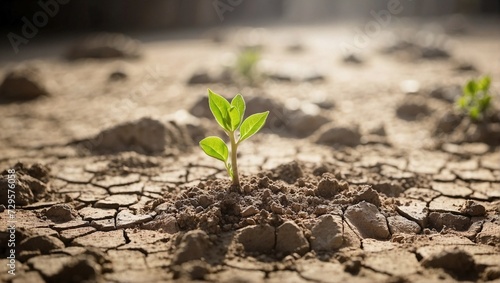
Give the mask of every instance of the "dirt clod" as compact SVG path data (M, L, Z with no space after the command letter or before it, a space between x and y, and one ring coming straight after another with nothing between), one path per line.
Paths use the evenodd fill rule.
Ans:
M337 180L332 174L324 174L318 185L316 192L316 194L322 197L327 198L331 198L333 197L342 191L348 190L349 186L346 182Z
M189 261L201 259L207 255L207 250L210 246L209 236L205 232L201 230L192 230L183 235L180 242L179 246L174 255L173 262L176 264L181 264Z
M466 214L464 215L473 216L484 216L486 212L486 210L484 206L472 200L466 200L463 205L460 209L460 212Z
M74 42L74 43L68 50L65 57L69 60L74 60L88 58L100 59L113 58L136 58L141 56L142 50L140 42L123 34L113 33L97 33L85 37Z
M16 192L16 205L22 206L30 204L43 198L47 191L47 183L49 179L49 168L40 164L34 164L30 166L27 166L22 163L18 163L11 168L15 170ZM10 175L6 169L1 173L0 180L0 200L2 204L7 205L9 184L8 175Z
M64 222L69 221L75 218L76 212L72 210L72 209L69 205L63 204L59 204L51 207L42 211L42 215L43 214L48 218L55 221L56 222Z
M29 100L38 98L44 96L48 96L49 94L40 70L38 67L32 65L24 64L17 67L10 71L6 74L2 83L0 86L0 99L17 101L22 100Z
M240 243L244 248L246 252L266 253L271 251L275 246L276 237L275 236L275 229L271 226L266 224L262 225L248 226L240 230L235 238L236 238L236 243Z
M285 255L289 255L295 253L302 255L309 251L309 243L305 237L301 229L295 223L291 221L287 221L280 226L276 229L276 251L281 252Z
M59 239L52 236L40 235L36 235L38 236L33 236L23 240L19 243L19 248L26 251L34 251L39 250L42 254L46 254L55 249L63 249L65 246L63 242Z
M367 202L363 201L355 205L349 206L345 212L345 216L350 225L357 229L357 231L362 238L372 238L382 240L386 240L390 235L385 216L380 213L376 206Z
M469 277L476 273L475 266L475 262L470 254L458 248L455 248L450 250L445 250L433 255L423 259L421 263L423 267L441 268L455 276L462 276Z
M358 125L338 125L330 123L323 126L319 129L315 133L312 138L316 143L320 144L331 145L356 146L360 144L361 140L361 134Z
M340 216L332 215L324 215L319 218L319 222L312 228L311 235L311 248L316 251L330 251L335 250L341 247L343 243L343 225L342 220Z
M152 154L163 153L167 147L174 149L185 150L193 143L188 134L187 130L173 123L163 123L157 120L150 118L143 118L138 120L121 124L103 131L91 140L84 143L89 151L101 153L115 153L125 151L135 151L144 154Z
M463 231L467 230L470 226L471 222L470 218L461 215L457 215L450 213L431 212L429 215L429 225L439 231L440 231L445 227L455 229L459 231Z

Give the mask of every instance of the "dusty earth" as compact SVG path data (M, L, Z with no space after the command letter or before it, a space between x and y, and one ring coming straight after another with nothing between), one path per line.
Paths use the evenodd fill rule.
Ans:
M342 43L351 44L356 36L352 25L330 24L292 27L274 26L264 29L236 28L206 31L184 31L170 35L136 35L143 43L118 35L105 35L84 39L71 48L57 41L47 43L39 50L29 46L16 57L5 58L0 74L4 81L0 87L2 122L0 137L1 202L0 211L1 282L328 282L500 282L500 119L499 115L500 65L500 32L497 21L470 21L452 29L443 22L408 22L401 20L377 34L351 54L342 53ZM271 110L265 130L241 146L239 158L242 187L232 187L221 164L205 156L196 145L203 136L221 134L209 113L205 93L208 87L228 97L241 92L247 100L248 112ZM455 110L453 102L465 80L489 73L493 80L494 108L482 123L472 123ZM244 45L262 49L261 73L268 75L251 84L227 71L237 51ZM10 275L8 239L15 237L15 275ZM15 210L8 206L9 174L15 181ZM14 235L8 230L14 218L16 229ZM21 63L39 53L47 56Z

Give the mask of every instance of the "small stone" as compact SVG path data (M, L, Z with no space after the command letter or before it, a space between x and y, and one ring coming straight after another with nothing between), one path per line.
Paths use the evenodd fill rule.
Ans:
M242 217L248 217L256 214L260 211L258 209L253 206L250 206L246 208L242 211L242 214L241 212Z
M380 213L376 206L367 202L363 201L359 203L348 207L345 212L345 216L347 220L351 226L355 227L359 235L363 238L372 238L381 240L385 240L389 238L390 234L389 230L385 216Z
M173 260L174 264L181 264L189 261L203 259L207 254L207 250L210 245L209 237L204 231L200 230L192 230L183 235L178 248L175 252Z
M288 221L280 225L276 230L276 251L281 252L286 255L296 253L302 256L309 251L309 243L305 237L301 229L292 221Z
M319 251L330 251L338 249L342 246L343 242L343 224L342 220L340 216L332 215L324 215L319 218L319 222L313 226L311 233L311 246L312 250Z
M242 244L246 252L268 253L274 248L275 244L275 229L271 226L266 224L264 225L247 226L239 231L236 237L236 243Z

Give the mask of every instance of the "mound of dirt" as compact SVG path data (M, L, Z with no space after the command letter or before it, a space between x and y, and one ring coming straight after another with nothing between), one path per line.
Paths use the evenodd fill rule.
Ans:
M15 195L16 205L23 206L27 205L42 199L46 194L48 190L49 173L50 169L43 165L36 163L28 167L22 163L18 163L11 169L15 170ZM1 204L7 206L9 186L9 175L13 175L8 170L4 170L0 176L0 198Z
M39 68L33 65L27 64L22 64L7 72L1 85L0 86L0 99L5 100L19 101L35 99L40 97L49 95L44 79Z
M139 153L148 155L168 153L171 154L181 151L187 151L193 144L193 137L198 138L205 132L201 128L191 125L181 125L172 120L165 123L151 118L142 118L135 121L123 123L108 129L104 130L92 139L85 141L77 142L77 145L83 146L91 152L99 154L124 152L125 151L134 151Z
M75 42L68 50L64 56L69 60L74 60L88 58L100 59L115 58L137 58L141 56L142 52L142 48L140 42L123 34L111 33L98 33L96 34L90 35Z
M461 113L459 113L454 110L450 110L444 113L436 122L434 129L434 135L448 142L459 144L464 143L475 143L479 142L494 146L499 145L500 143L500 122L498 116L498 110L494 109L481 121L473 121Z

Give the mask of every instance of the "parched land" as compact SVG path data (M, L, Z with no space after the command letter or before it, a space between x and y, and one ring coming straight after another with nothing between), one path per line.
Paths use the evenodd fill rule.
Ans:
M368 44L346 55L339 46L352 45L353 29L332 25L286 27L274 26L264 29L235 28L205 31L184 31L158 40L153 36L138 36L142 43L125 37L109 34L87 39L64 51L59 43L46 51L57 56L22 62L11 62L0 68L1 85L0 178L0 242L1 282L451 282L458 281L500 282L500 80L500 35L496 23L467 24L460 34L433 29L422 23L399 23L368 39ZM206 96L207 87L229 98L241 92L247 101L247 113L271 110L265 129L241 145L238 159L242 181L241 188L232 187L223 165L204 155L197 143L207 135L222 135L211 115ZM492 77L493 107L481 123L473 123L454 106L465 81L486 74ZM231 70L242 47L260 49L261 59L257 68L260 76L251 83ZM9 274L11 249L15 249L15 275ZM10 180L15 179L15 188L9 191ZM15 210L9 200L15 194ZM16 247L8 246L13 236Z

